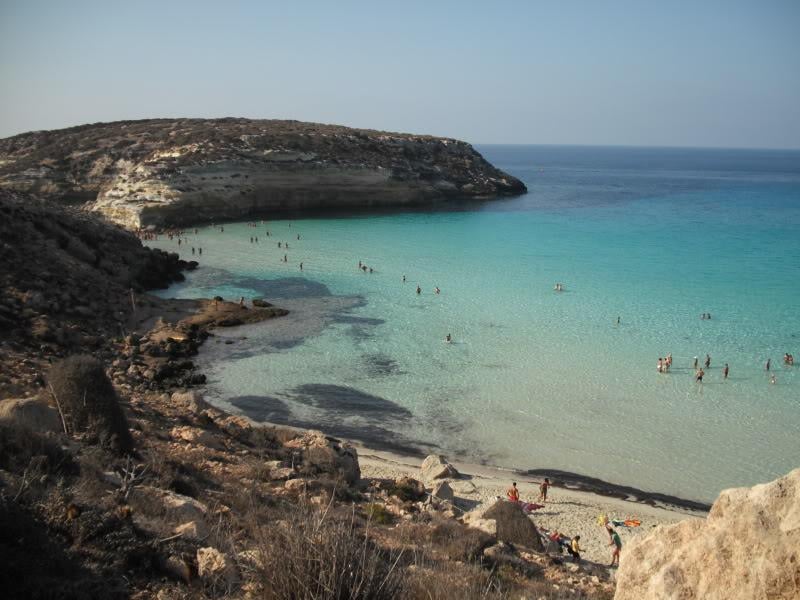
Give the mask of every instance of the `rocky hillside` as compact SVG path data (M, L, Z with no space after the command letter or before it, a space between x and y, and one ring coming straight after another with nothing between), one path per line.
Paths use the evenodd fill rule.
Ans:
M488 197L525 193L524 183L492 166L468 144L454 139L366 130L292 121L230 119L160 119L93 124L53 131L32 132L0 140L0 187L31 192L63 201L86 202L89 207L130 228L151 225L181 225L212 220L232 219L284 210L416 205L452 198Z
M171 282L183 280L182 270L195 266L179 259L177 255L144 247L134 235L73 208L59 207L26 194L0 190L0 334L0 397L21 393L37 381L41 383L41 370L48 360L77 350L103 352L113 338L123 336L133 311L131 298L141 303L145 299L140 293L147 289L167 287Z
M800 468L770 483L747 488L730 489L721 493L703 524L693 520L656 528L649 534L636 539L623 551L617 581L616 600L663 599L745 600L790 599L800 598Z

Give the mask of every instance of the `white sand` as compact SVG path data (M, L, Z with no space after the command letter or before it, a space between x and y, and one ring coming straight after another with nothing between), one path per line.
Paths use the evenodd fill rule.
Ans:
M546 506L531 514L536 526L552 531L554 528L568 536L581 535L580 544L584 551L582 556L586 561L609 564L611 555L608 536L605 530L598 522L598 516L604 514L613 519L635 518L641 520L641 526L636 528L620 527L616 528L623 542L623 553L627 541L650 530L657 525L673 523L689 518L705 518L706 514L668 506L656 507L636 502L612 498L586 492L555 487L550 487ZM516 481L522 501L536 502L539 495L539 481L501 469L472 464L452 462L466 480L462 482L457 482L453 485L458 505L467 510L486 504L492 504L498 496L505 498L505 494L512 481ZM421 460L414 457L408 457L358 446L359 462L363 477L393 479L402 476L419 478ZM473 491L469 481L476 487Z

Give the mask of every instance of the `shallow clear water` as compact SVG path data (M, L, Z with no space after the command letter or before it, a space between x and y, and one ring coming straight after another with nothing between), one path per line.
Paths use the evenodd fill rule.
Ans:
M783 352L800 353L800 152L491 146L479 148L490 161L523 179L531 192L525 197L469 205L460 210L270 221L253 229L245 223L203 228L181 247L183 257L191 258L190 246L203 246L202 267L165 294L180 297L265 297L294 311L286 319L220 333L204 347L200 360L216 401L267 419L321 426L337 434L402 445L427 442L450 454L510 467L563 469L637 487L702 500L712 500L721 488L767 481L800 465L800 370L782 366ZM703 384L694 383L693 356L702 360L708 352L713 360ZM671 351L674 361L671 374L656 373L656 360ZM771 385L763 365L769 357L778 383ZM356 268L359 259L376 270L371 275ZM164 240L153 244L177 250L177 243ZM722 365L730 364L730 378L723 382ZM555 281L566 285L563 294L552 291ZM290 242L289 251L277 247L278 240Z

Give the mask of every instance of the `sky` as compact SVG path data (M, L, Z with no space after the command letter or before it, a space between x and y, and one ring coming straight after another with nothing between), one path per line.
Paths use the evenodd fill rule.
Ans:
M177 1L0 0L0 136L102 121L156 117L216 117L285 118L378 129L450 136L478 144L493 143L800 148L800 0L654 1L415 1Z

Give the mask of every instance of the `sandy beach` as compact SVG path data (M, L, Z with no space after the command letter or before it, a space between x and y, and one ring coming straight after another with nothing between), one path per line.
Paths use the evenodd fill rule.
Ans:
M562 487L550 487L546 506L532 513L531 517L539 529L556 530L568 536L580 535L584 560L602 565L610 562L611 551L608 545L608 537L604 529L598 522L598 516L604 514L611 519L637 519L642 522L640 527L618 527L617 530L623 542L623 552L627 542L659 525L674 523L688 518L704 519L707 513L666 505L655 506ZM461 479L451 483L455 493L457 506L463 513L494 503L497 497L505 498L506 490L516 480L522 500L534 502L538 499L540 480L525 476L510 470L455 461L451 463L461 473ZM419 478L421 459L372 449L358 445L359 461L363 478L393 479L403 476Z

